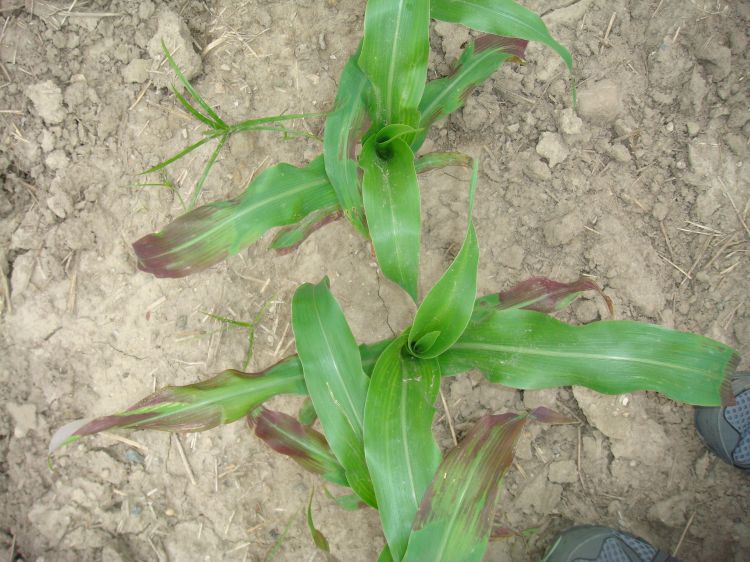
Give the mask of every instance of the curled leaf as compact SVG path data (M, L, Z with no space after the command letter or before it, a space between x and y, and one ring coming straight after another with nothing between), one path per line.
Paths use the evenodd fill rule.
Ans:
M540 406L530 411L529 415L531 418L541 423L557 425L568 424L573 424L578 423L576 419L565 416L551 409L544 406Z
M404 561L413 562L425 560L449 562L460 561L481 561L489 539L501 489L502 478L513 461L515 446L528 416L509 413L483 417L470 431L458 446L449 453L441 464L421 503L410 537Z
M590 279L583 277L572 283L564 283L541 277L532 277L515 285L509 289L499 293L499 309L519 308L541 312L550 313L562 310L587 291L596 291L606 303L610 316L614 317L614 309L612 301L595 282Z
M255 434L274 450L282 454L290 457L303 468L311 472L320 474L330 481L343 486L348 485L344 471L331 451L324 435L310 427L302 424L294 418L286 414L261 407L253 413L247 417L248 426L255 428Z

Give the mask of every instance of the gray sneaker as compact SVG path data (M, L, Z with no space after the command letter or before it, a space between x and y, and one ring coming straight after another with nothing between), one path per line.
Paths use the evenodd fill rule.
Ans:
M732 380L732 389L736 399L736 405L724 407L695 407L695 425L706 446L724 461L750 474L750 372L736 373Z
M587 525L572 527L559 534L543 558L543 562L678 562L676 558L663 551L658 550L647 542L630 534L605 527Z

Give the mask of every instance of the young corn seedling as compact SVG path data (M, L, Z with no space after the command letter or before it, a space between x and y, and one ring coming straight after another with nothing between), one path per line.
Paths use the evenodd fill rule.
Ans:
M485 81L505 62L521 62L527 42L534 39L553 48L572 67L571 55L550 36L540 17L511 1L481 0L424 0L396 3L385 0L370 0L366 8L364 37L358 51L352 55L342 71L333 110L326 117L323 139L323 154L300 169L280 162L258 175L237 199L206 204L180 217L159 232L147 235L133 244L140 269L160 277L179 277L200 271L251 245L273 228L283 227L270 246L281 253L293 250L315 229L343 215L361 235L371 239L382 272L417 300L420 224L418 173L450 165L468 166L468 157L453 152L416 155L432 125L462 107L471 90ZM191 207L224 140L236 130L260 130L280 120L304 117L299 115L255 119L229 128L189 84L170 60L178 77L199 107L193 106L175 90L176 97L193 116L209 127L203 139L147 171L156 171L212 139L220 140L206 167L191 198ZM430 17L474 28L485 34L468 43L449 76L427 82L428 29Z
M478 247L471 214L479 169L475 163L469 193L469 225L459 254L418 307L413 323L400 336L374 344L358 346L326 279L298 287L292 302L292 323L298 353L261 373L224 372L209 380L189 386L163 388L121 413L67 425L54 436L51 449L110 428L140 428L176 431L200 431L247 416L248 423L269 446L332 483L352 489L356 502L378 509L387 545L378 560L481 561L499 507L502 477L512 463L514 446L528 419L559 423L567 421L548 410L492 415L480 420L454 451L443 457L431 432L441 378L478 368L491 381L519 389L537 389L576 384L609 394L653 390L690 404L717 405L732 400L728 379L739 359L731 348L706 338L630 321L602 321L583 326L569 326L547 315L568 305L584 291L601 290L588 279L566 284L535 277L503 292L476 298ZM311 401L303 408L307 422L318 416L323 433L287 415L265 409L261 404L277 394L308 395ZM324 544L319 531L313 535L320 548Z
M349 507L363 505L378 509L386 542L380 561L479 561L486 548L500 504L501 479L512 463L514 447L526 422L566 423L551 410L493 414L479 420L456 448L443 455L431 431L441 379L477 368L491 382L526 390L578 384L608 395L649 390L689 404L718 405L732 402L729 378L739 361L735 350L707 338L638 322L606 320L573 327L548 315L570 305L583 291L599 291L611 313L612 303L592 281L582 279L568 284L535 277L505 291L477 298L478 243L472 215L478 179L477 161L455 152L416 155L431 124L459 108L470 89L490 76L503 62L521 57L527 40L538 40L556 50L570 67L570 54L552 39L538 17L509 0L370 0L367 5L363 43L344 68L334 110L327 115L322 154L302 169L279 163L259 175L240 198L199 207L134 244L141 268L158 276L183 276L205 268L251 244L273 227L286 226L273 242L274 249L292 249L319 224L341 213L372 243L383 273L419 303L412 324L395 338L358 346L327 281L299 286L292 300L292 325L298 353L257 374L228 370L195 385L164 387L122 412L69 424L54 434L50 450L111 428L200 431L245 418L256 434L272 448L332 483L350 489L338 502ZM418 293L420 238L420 196L417 175L428 168L458 164L472 168L468 202L468 225L460 250L439 281L421 299ZM466 25L486 34L467 45L451 76L426 82L429 17ZM308 397L297 419L262 406L271 397L286 394ZM314 524L308 503L308 523L318 548L327 553L330 546ZM207 113L196 112L215 125L208 108L198 102ZM317 418L322 432L311 427Z
M339 496L341 506L368 505L379 510L387 545L379 560L480 560L491 534L493 521L500 507L500 479L512 462L513 448L523 425L530 419L564 424L565 420L549 411L494 415L481 419L456 448L443 457L431 432L440 379L478 368L489 381L520 389L537 389L576 384L609 394L652 390L688 404L717 405L732 401L728 380L739 358L732 348L706 338L637 322L605 320L582 326L571 326L549 316L586 290L595 289L588 280L564 284L536 278L500 293L471 300L469 308L459 306L445 279L456 280L471 293L471 268L457 266L458 258L429 294L443 296L448 301L422 300L413 324L400 336L369 345L357 345L326 280L300 287L293 298L292 317L298 353L257 374L228 370L208 380L187 386L163 388L120 413L72 423L60 429L51 441L51 450L97 432L115 428L201 431L244 418L266 444L332 483L350 488L354 495ZM262 403L282 393L310 397L300 416L309 424L311 403L320 422L322 433L290 416L264 408ZM439 318L441 306L452 312L425 328L416 323L419 316Z

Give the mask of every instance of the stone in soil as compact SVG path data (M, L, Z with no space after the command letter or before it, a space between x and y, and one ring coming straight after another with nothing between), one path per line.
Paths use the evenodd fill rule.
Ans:
M584 119L595 124L602 125L612 124L623 111L623 105L621 97L620 87L613 80L603 80L578 92L578 114Z
M191 80L201 72L202 63L201 58L194 50L192 38L186 24L177 13L165 7L158 13L158 30L148 43L148 52L154 60L161 61L164 57L162 46L162 41L187 80ZM157 73L152 73L151 79L157 87L167 87L175 82L171 70L167 69L163 72Z
M63 98L61 89L50 79L45 81L36 83L27 87L26 94L32 102L36 111L43 120L48 124L60 124L64 119L65 115L65 111L62 104Z
M570 152L568 148L559 134L550 132L543 132L536 147L536 151L540 156L548 161L550 168L554 168L558 164L566 160Z

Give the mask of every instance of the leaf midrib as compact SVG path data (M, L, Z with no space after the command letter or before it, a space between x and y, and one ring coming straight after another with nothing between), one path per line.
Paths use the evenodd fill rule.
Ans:
M666 368L688 372L697 373L705 373L705 370L695 369L676 363L671 363L649 359L621 356L590 353L545 350L528 347L524 347L478 342L458 342L451 347L451 350L474 350L512 353L524 355L532 355L548 357L569 358L576 358L609 361L620 361Z

